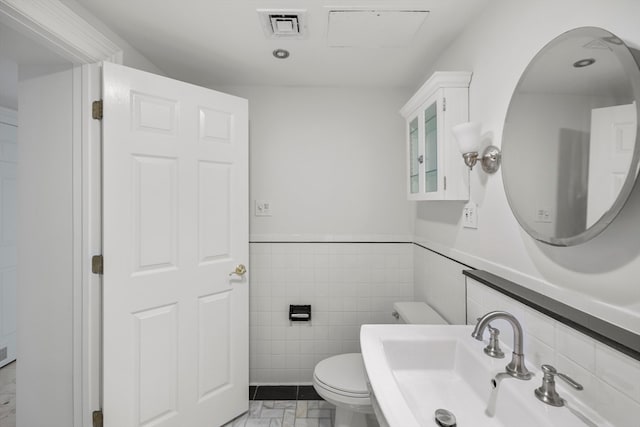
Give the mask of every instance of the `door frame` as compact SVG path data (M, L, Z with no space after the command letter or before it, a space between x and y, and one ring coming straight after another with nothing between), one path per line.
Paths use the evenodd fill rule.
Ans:
M106 36L76 12L58 0L35 1L11 0L0 0L0 22L27 36L73 64L73 90L72 192L73 261L72 277L73 299L72 343L73 351L73 427L92 426L92 412L101 409L101 277L91 272L91 256L101 253L101 123L91 117L91 105L93 101L101 98L101 71L99 63L105 61L121 64L123 60L123 48Z

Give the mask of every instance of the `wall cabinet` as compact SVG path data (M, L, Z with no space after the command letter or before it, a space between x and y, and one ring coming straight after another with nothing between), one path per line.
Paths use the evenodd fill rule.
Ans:
M468 94L471 72L435 72L404 106L400 111L407 123L407 187L409 200L469 200L469 175L451 131L451 127L469 120Z

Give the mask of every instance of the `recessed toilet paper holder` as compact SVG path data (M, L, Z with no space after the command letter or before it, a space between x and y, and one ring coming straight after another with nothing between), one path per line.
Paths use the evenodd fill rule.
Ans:
M311 305L289 305L289 321L311 321Z

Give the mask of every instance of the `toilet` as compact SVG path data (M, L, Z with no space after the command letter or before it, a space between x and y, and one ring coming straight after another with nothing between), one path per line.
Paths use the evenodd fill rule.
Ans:
M349 353L330 357L319 362L314 369L313 384L316 391L322 398L336 406L335 420L334 427L369 427L376 426L374 413L370 395L367 385L367 377L361 353ZM421 302L398 302L393 305L393 314L398 323L415 324L448 324L431 306Z

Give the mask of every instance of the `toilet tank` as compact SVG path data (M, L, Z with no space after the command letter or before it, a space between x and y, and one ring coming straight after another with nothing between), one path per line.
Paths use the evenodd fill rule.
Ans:
M448 324L448 322L443 318L429 305L423 302L397 302L393 304L393 316L397 319L395 323L414 324Z

